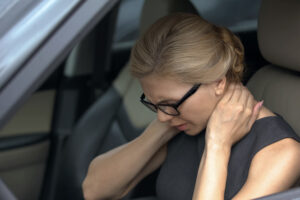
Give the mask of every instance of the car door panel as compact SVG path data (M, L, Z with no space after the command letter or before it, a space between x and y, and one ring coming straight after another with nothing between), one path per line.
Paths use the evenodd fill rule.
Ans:
M54 105L55 97L55 90L38 91L29 98L29 99L13 117L0 132L0 177L7 186L18 199L32 200L39 199L41 189L49 152L50 140L49 138Z
M0 152L0 176L7 186L13 193L18 199L29 200L35 200L39 198L40 193L43 181L44 174L49 148L49 140L46 140L33 145L12 149Z
M55 94L55 90L48 90L44 91L40 91L31 96L30 98L14 116L3 128L0 132L0 138L8 136L29 134L36 133L46 133L50 131L51 125L51 120L53 112Z

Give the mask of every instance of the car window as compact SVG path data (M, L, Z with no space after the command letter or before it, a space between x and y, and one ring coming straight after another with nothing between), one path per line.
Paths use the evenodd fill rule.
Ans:
M247 0L243 1L233 0L228 0L224 1L218 0L213 0L209 1L205 0L190 0L194 5L200 15L209 21L219 25L227 27L233 31L238 32L256 30L257 26L257 21L258 13L260 5L260 0ZM122 0L118 17L114 39L115 43L127 42L131 42L136 40L138 36L139 24L140 17L144 2L144 0Z
M257 26L257 19L261 0L246 0L242 1L236 0L225 0L227 1L215 0L208 1L200 0L191 0L191 1L199 12L202 17L211 22L215 24L227 27L233 31L236 32L254 30L256 30Z
M138 30L142 8L145 0L123 0L121 2L118 14L117 22L116 27L116 31L114 37L114 41L117 42L131 41L135 40L138 36Z

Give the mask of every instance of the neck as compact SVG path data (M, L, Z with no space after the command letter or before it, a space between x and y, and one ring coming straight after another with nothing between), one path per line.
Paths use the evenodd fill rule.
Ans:
M264 106L263 106L260 111L258 116L257 119L260 119L266 117L272 116L276 116L274 113Z

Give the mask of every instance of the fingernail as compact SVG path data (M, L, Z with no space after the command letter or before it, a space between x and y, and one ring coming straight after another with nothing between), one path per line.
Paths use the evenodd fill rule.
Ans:
M261 108L264 102L264 100L263 100L259 102L259 108Z

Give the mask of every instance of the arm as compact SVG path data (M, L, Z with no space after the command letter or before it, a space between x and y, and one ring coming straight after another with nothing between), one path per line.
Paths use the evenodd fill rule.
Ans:
M83 191L86 199L117 199L122 197L144 177L159 167L165 158L166 152L166 144L178 131L172 128L167 125L154 120L147 128L142 135L129 143L121 146L97 157L90 164L87 175L83 183Z
M227 168L230 155L230 148L223 148L216 146L212 146L210 147L205 147L200 164L198 172L197 179L194 192L193 200L208 199L224 199L225 188L226 184L227 172Z
M255 103L252 96L247 89L240 85L230 85L227 92L219 102L211 116L208 123L205 137L206 137L204 153L203 153L199 168L195 187L194 191L193 200L204 199L224 199L224 195L227 175L228 163L230 156L230 151L233 144L246 135L249 131L257 117L262 104L263 103Z
M233 199L237 200L242 199L251 199L283 191L289 189L297 180L300 176L300 170L299 166L300 160L300 143L290 138L286 138L264 148L257 153L252 160L250 167L248 176L246 182L240 191L237 193Z
M296 141L290 138L286 138L263 149L255 155L251 163L248 177L244 185L238 193L232 199L237 200L252 199L280 192L289 189L297 180L300 176L300 171L299 167L300 159L300 144ZM227 170L227 166L230 153L230 149L221 149L214 147L216 148L211 148L211 154L209 155L205 152L202 159L206 162L203 166L200 174L198 174L198 178L201 173L204 175L209 175L209 177L200 177L207 182L205 182L210 194L213 194L213 199L223 199L226 182ZM218 183L213 183L218 179Z

